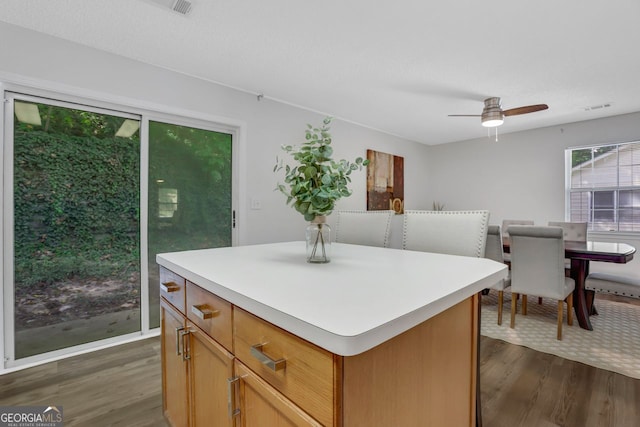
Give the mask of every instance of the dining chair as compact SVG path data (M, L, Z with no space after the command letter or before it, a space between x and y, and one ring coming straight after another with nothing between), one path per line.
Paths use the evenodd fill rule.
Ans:
M506 238L509 237L509 230L508 232L509 227L513 225L531 226L535 225L533 220L513 220L507 219L502 221L502 236ZM510 253L504 254L504 259L507 264L511 263L510 262Z
M388 248L392 217L396 213L392 210L370 211L358 210L345 210L336 212L336 236L335 241L338 243L343 243L383 247Z
M561 227L563 230L563 237L565 241L574 241L583 242L587 241L587 230L588 222L565 222L549 221L547 225L552 226Z
M587 232L588 222L565 222L549 221L547 225L552 226L561 227L563 230L563 237L565 241L587 242ZM571 267L571 261L565 258L565 275L569 276Z
M488 227L485 252L485 258L491 259L504 264L504 256L501 230L499 225L489 225ZM510 275L505 279L500 281L491 287L498 291L498 315L497 324L502 325L504 290L510 287L511 281Z
M511 262L511 290L512 294L511 313L511 328L515 328L518 295L522 294L522 314L527 315L527 295L535 295L540 297L551 298L557 301L557 339L562 340L563 301L567 300L567 324L572 325L573 293L575 283L573 279L564 275L564 248L563 229L559 227L539 226L524 226L512 225L509 230L510 238Z
M502 221L502 229L503 237L509 237L509 227L513 225L531 226L535 225L533 220L518 220L506 219Z
M403 232L403 249L475 257L485 257L486 238L488 227L489 212L485 210L471 211L433 211L407 210L404 215Z

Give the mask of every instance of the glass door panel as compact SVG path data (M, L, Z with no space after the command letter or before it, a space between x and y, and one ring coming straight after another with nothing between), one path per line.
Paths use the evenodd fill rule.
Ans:
M148 245L150 328L159 327L159 287L158 266L155 261L156 254L175 251L230 246L232 245L232 134L154 121L149 121L149 183L148 206Z
M116 116L113 112L81 107L75 105L16 97L14 101L13 144L13 211L14 357L20 359L140 330L140 119L130 115Z

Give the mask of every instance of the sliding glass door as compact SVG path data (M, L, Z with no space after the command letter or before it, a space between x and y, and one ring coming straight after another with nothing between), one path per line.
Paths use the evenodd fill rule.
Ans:
M14 114L12 187L13 191L13 317L14 359L20 359L129 333L140 330L140 117L17 95L12 98Z
M155 255L162 252L228 246L234 243L233 129L227 130L206 122L156 113L135 114L5 91L6 105L3 171L2 322L5 367L18 366L143 335L159 326L159 278Z
M149 175L148 226L149 306L156 309L150 313L150 328L159 327L159 287L158 266L155 261L156 254L164 252L230 246L232 241L232 134L156 121L149 121Z

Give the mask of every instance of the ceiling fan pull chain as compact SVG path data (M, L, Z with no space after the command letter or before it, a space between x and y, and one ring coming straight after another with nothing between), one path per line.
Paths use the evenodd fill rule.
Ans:
M495 141L498 142L498 127L495 127L495 139L496 137Z

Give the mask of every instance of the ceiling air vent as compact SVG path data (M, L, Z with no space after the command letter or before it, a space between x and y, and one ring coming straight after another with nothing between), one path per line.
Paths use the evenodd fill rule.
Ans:
M599 110L600 109L611 107L611 103L606 103L604 104L596 105L584 107L584 110L587 111Z
M192 3L187 0L147 0L160 6L171 10L182 15L188 15L191 11L192 7Z
M173 5L172 10L173 10L184 15L187 15L191 10L192 3L188 1L184 0L176 0Z

